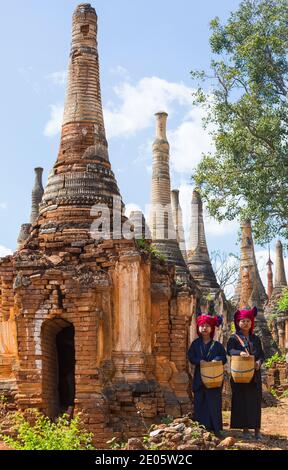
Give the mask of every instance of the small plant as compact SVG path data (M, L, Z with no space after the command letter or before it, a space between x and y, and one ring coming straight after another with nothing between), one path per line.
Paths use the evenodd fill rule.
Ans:
M93 434L84 430L80 413L70 421L67 414L60 417L54 422L37 410L30 410L30 419L26 418L19 412L15 413L13 417L14 424L13 429L15 433L15 437L0 435L4 442L13 449L18 450L95 450L92 444Z
M149 450L159 450L159 446L157 444L150 442L150 437L149 435L145 435L143 438L143 444L144 444L146 449Z
M165 416L161 419L161 423L168 425L172 423L174 419L172 416L168 415L166 416Z
M1 395L0 398L0 409L5 411L7 407L8 400L6 396L5 398L5 395Z
M161 253L154 245L151 245L150 247L150 251L152 255L153 255L161 261L165 262L166 260L166 256Z
M144 238L140 239L136 239L136 242L139 249L147 250L148 252L148 248L149 246L147 242Z
M136 239L136 241L138 248L147 252L148 253L150 253L157 258L162 261L166 261L166 257L157 249L155 245L148 243L148 241L143 238L141 239Z
M278 304L277 306L280 311L287 311L288 309L288 288L285 288L282 293L282 295L278 302Z
M111 450L117 450L124 449L126 445L127 444L123 442L119 442L117 437L113 437L112 439L106 442Z
M281 398L288 398L288 389L287 389L285 391L284 389L283 395L282 393Z
M278 397L277 393L275 389L271 388L270 391L271 395L275 398L279 398Z
M264 362L264 366L267 368L271 368L276 363L285 363L285 356L283 353L281 356L278 352L274 354Z

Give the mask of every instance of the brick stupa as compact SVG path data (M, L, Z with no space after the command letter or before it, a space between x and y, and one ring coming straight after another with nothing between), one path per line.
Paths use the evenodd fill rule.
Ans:
M90 4L81 4L76 8L73 18L72 40L64 117L58 158L49 177L39 209L39 216L36 207L28 235L14 255L0 259L0 393L9 396L20 410L34 406L53 418L65 411L75 412L83 409L88 429L95 433L95 444L105 448L107 440L113 436L134 436L145 433L145 426L166 415L178 416L190 410L187 350L195 327L194 323L198 294L193 285L177 285L173 267L139 247L134 239L125 239L116 226L116 237L113 233L115 216L125 223L121 196L109 161L101 101L97 44L97 16ZM108 235L95 239L91 224L100 220L107 205L109 222ZM179 251L184 269L185 265L176 240L175 246ZM112 198L117 200L116 209Z

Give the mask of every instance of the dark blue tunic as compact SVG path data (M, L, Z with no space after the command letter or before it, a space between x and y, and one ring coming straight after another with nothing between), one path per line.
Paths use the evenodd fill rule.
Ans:
M200 337L193 341L189 349L188 354L189 361L196 366L195 369L193 382L194 402L194 419L201 424L205 426L208 430L212 430L217 433L222 429L222 387L209 389L205 387L201 379L200 366L200 361L203 360L209 362L213 360L222 361L224 365L227 361L225 349L220 342L211 340L206 346Z
M262 393L261 370L255 371L254 377L250 383L235 383L231 377L232 398L231 415L231 420L230 427L234 429L260 429L261 425L261 409ZM249 340L246 345L249 353L255 356L255 361L260 360L261 364L264 360L264 356L261 341L255 334L249 334ZM230 356L235 355L240 355L240 351L245 351L245 347L243 347L234 335L228 340L227 351ZM245 342L245 337L241 337Z

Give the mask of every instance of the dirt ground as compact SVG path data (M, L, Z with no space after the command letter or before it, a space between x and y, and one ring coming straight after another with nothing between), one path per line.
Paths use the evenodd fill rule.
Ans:
M261 430L263 441L259 442L253 439L249 440L243 440L241 431L234 431L229 429L230 412L224 412L224 432L225 436L232 436L238 440L234 448L249 450L254 450L258 449L267 450L288 450L288 398L280 399L277 406L265 408L262 409L262 426Z
M241 431L229 430L230 412L223 412L224 430L224 437L232 436L236 438L236 443L233 449L244 450L288 450L288 398L280 399L277 406L265 408L262 409L262 431L263 441L259 442L253 439L249 440L243 440ZM4 443L0 441L0 451L5 450L11 450Z

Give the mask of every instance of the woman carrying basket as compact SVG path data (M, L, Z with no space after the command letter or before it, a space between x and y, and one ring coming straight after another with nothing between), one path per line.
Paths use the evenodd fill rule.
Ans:
M220 342L213 340L216 325L220 326L222 319L221 317L214 317L207 315L202 315L197 317L197 333L199 337L193 341L189 349L188 354L189 361L196 366L195 369L193 382L194 402L194 419L204 426L209 430L214 432L217 436L221 436L222 424L222 387L212 388L206 388L202 381L201 376L200 365L206 362L216 361L220 361L224 364L227 362L226 351Z
M254 309L237 310L234 316L234 321L236 329L236 333L231 336L228 342L227 351L230 356L242 356L246 357L253 355L255 359L255 370L252 380L248 383L235 383L231 376L232 397L231 420L230 427L234 429L243 429L243 437L250 439L249 429L254 429L256 439L261 440L260 428L261 426L261 410L262 390L261 373L260 369L264 359L264 355L260 338L253 333L254 329L254 320L257 314L257 307L252 308Z

